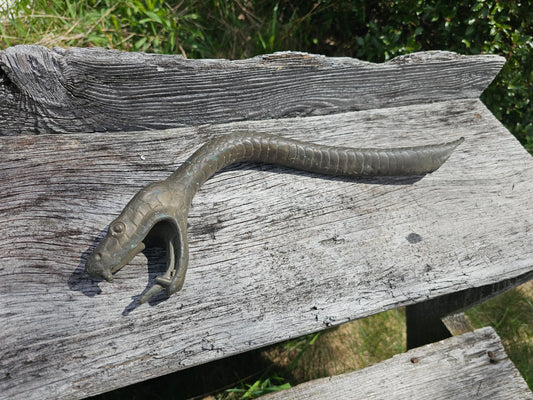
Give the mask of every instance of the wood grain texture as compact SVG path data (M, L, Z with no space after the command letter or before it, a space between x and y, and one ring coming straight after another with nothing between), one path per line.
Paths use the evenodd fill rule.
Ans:
M79 398L266 345L390 309L465 289L494 283L531 272L533 263L531 232L533 225L533 164L531 157L478 100L464 100L325 116L236 123L131 134L55 135L4 137L0 143L0 361L0 399ZM84 259L107 225L141 186L166 176L206 140L230 131L250 129L298 139L345 146L389 147L440 142L463 136L467 138L439 170L418 180L413 178L333 179L266 165L242 165L227 169L209 180L195 197L189 218L190 266L184 289L168 300L134 307L136 298L164 267L156 254L139 255L117 275L113 283L91 281L84 273Z
M442 321L446 327L453 336L457 336L465 333L474 331L470 321L467 315L463 313L459 313L455 314L449 315L442 319Z
M80 398L318 330L375 313L465 289L490 284L529 273L533 264L533 202L533 161L524 149L478 100L461 100L322 116L187 127L157 132L49 135L5 137L0 141L0 364L0 399ZM164 269L156 253L138 256L109 283L92 281L83 273L85 256L111 221L141 186L165 177L205 141L230 131L248 129L332 145L379 147L419 145L447 141L463 136L467 139L438 171L419 178L336 179L264 165L242 165L229 168L210 179L195 197L189 218L190 266L184 289L169 299L134 308L135 301L153 277Z
M0 52L0 135L106 131L127 131L241 121L316 115L465 98L477 98L493 79L506 61L503 57L490 55L464 56L448 52L428 52L399 57L384 64L374 64L349 58L331 58L303 53L288 52L272 54L239 61L215 60L188 60L175 56L120 52L94 48L47 49L39 46L14 46Z
M526 383L506 354L499 338L492 328L487 327L472 332L431 344L397 355L390 359L359 371L310 381L290 389L261 397L262 400L325 400L329 399L344 400L390 400L410 400L415 399L452 400L533 399L533 395L529 390Z

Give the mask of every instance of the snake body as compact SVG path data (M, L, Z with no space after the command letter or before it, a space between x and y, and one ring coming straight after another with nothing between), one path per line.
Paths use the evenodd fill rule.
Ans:
M125 207L121 213L110 225L106 235L87 259L86 270L90 275L111 281L115 272L131 261L134 256L148 246L163 245L167 251L167 269L165 274L156 278L156 283L146 291L140 299L141 304L160 291L166 290L168 296L182 288L188 264L187 221L189 207L194 196L204 182L216 172L233 163L247 161L270 163L321 174L339 176L370 176L421 175L434 171L442 165L457 146L462 142L463 138L448 143L392 149L362 149L327 146L290 139L268 134L252 132L234 132L209 141L190 156L177 170L164 180L152 183L140 190Z

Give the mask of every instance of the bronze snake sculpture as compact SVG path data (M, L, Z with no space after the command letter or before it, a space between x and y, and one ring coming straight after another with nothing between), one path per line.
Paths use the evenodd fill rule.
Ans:
M236 132L209 141L188 158L177 170L164 180L152 183L140 190L125 207L121 213L110 225L106 235L87 259L86 270L90 275L111 281L114 273L131 261L135 255L147 247L163 244L167 254L167 268L165 274L156 278L156 283L138 300L142 303L165 289L168 296L182 288L188 264L187 221L189 207L194 196L207 179L224 167L237 162L250 161L270 163L321 174L343 176L367 176L420 175L435 171L444 163L454 149L462 142L463 138L448 143L393 149L361 149L327 146L304 142L267 134L251 132Z

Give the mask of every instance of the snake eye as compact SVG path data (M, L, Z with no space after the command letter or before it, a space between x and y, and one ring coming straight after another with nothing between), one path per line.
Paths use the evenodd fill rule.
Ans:
M119 221L119 222L114 223L110 228L110 232L112 236L115 236L123 233L126 229L126 227L124 223Z

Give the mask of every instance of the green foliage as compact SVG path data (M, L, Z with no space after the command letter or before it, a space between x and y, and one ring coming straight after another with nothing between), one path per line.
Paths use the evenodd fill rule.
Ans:
M185 9L179 13L160 0L109 0L69 1L19 0L14 11L10 14L4 28L3 40L6 46L21 43L41 43L45 45L74 46L97 46L130 51L146 51L160 53L181 53L181 41L193 39L188 47L195 50L194 40L201 44L204 39L202 30L197 28L194 22L198 15Z
M257 380L252 384L247 384L245 388L238 388L228 389L227 392L234 395L226 398L229 399L239 399L243 400L252 399L256 398L262 395L276 391L287 389L292 386L288 383L284 383L284 378L280 377L276 375L270 377Z
M314 345L321 335L320 331L319 333L308 335L292 340L290 340L279 345L283 350L291 352L296 352L297 354L285 368L279 370L280 373L274 372L272 368L268 368L262 373L261 377L250 384L245 381L241 382L236 388L228 389L225 395L219 395L218 400L232 400L236 399L243 400L256 398L264 394L285 389L290 388L291 384L287 381L288 377L298 364L302 356L306 354Z

